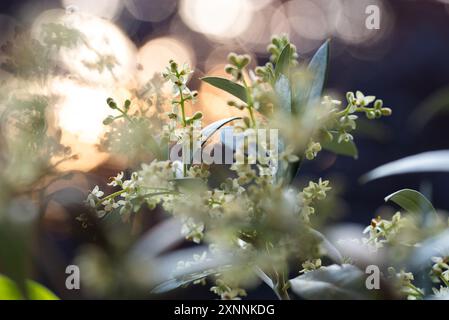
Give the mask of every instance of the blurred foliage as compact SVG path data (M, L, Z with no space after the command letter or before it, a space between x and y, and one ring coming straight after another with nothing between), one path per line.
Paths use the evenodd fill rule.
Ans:
M31 300L58 300L58 297L54 295L51 291L41 285L40 284L30 280L26 280L26 297ZM24 296L19 289L15 283L11 280L4 276L0 275L0 300L20 300L24 299Z

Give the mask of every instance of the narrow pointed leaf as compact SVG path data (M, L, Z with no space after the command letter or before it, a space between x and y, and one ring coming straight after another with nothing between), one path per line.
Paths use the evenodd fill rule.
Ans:
M283 49L276 63L275 68L275 78L277 79L279 78L281 74L288 75L288 71L290 66L291 51L291 47L288 43Z
M321 96L323 92L324 87L327 76L330 50L329 49L329 40L327 40L318 50L313 57L309 64L308 68L313 76L309 94L308 105L316 105L320 103Z
M207 270L205 271L193 274L178 278L173 278L166 281L158 285L151 290L151 292L156 294L165 293L187 285L197 280L199 280L217 272L216 270Z
M429 172L449 172L449 150L441 150L439 151L435 151L427 152L397 160L381 166L373 170L362 176L361 181L364 183L381 178L389 176L408 173Z
M291 113L292 109L291 107L292 97L289 80L288 79L285 75L281 74L278 80L276 81L275 86L275 91L277 95L279 106L284 112Z
M233 82L230 80L224 78L216 77L202 77L201 80L213 86L225 91L238 98L244 102L246 103L247 101L247 97L245 88L241 85Z

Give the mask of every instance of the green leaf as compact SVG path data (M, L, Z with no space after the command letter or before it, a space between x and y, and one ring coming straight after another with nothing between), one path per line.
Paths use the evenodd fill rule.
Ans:
M275 92L276 92L279 103L280 108L284 111L288 113L291 113L292 109L291 107L292 103L292 95L290 87L290 83L288 79L285 75L281 74L275 84Z
M361 177L361 182L364 183L381 178L389 176L408 173L429 172L449 172L449 150L441 150L437 151L433 151L411 156L388 163L373 170Z
M365 274L359 269L353 265L344 264L342 265L332 265L308 272L302 275L290 280L291 288L293 292L306 299L336 300L353 300L366 298L362 292L367 292L365 285Z
M279 78L281 74L286 75L288 75L289 68L290 66L291 52L291 48L290 44L287 44L283 49L276 63L275 68L275 79L279 79Z
M354 142L352 141L347 142L343 141L339 143L338 144L338 140L337 133L332 133L333 137L332 141L322 143L322 148L329 151L339 155L347 156L352 157L355 159L359 158L358 157L358 150Z
M17 286L15 282L5 276L0 275L0 300L20 300L24 299L23 295ZM31 280L26 280L26 288L29 299L34 300L59 300L57 296L48 289L38 283Z
M244 102L247 103L247 97L245 88L241 85L233 82L227 79L218 77L204 77L200 79L209 84L225 91L229 93L238 98Z
M449 230L446 230L438 234L423 241L419 246L414 248L410 258L410 266L412 269L419 270L430 267L432 257L439 257L449 256Z
M309 64L308 68L313 76L309 93L308 105L318 105L320 102L326 80L330 53L329 46L330 41L328 39L318 50L313 57Z
M385 201L391 201L395 203L405 210L411 213L416 214L423 214L432 213L436 215L436 211L433 206L430 202L424 195L417 191L410 189L402 189L386 197L385 196Z

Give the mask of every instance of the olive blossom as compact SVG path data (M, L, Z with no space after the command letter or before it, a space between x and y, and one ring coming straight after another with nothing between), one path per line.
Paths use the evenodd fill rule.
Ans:
M342 107L342 102L325 95L321 101L321 108L299 108L300 112L285 113L286 109L296 107L291 105L281 109L280 102L291 104L298 96L282 99L279 84L279 60L283 58L291 73L281 81L292 87L299 71L296 48L285 36L273 37L268 49L271 62L254 70L250 70L251 56L244 54L230 53L225 71L233 80L222 79L220 83L224 83L232 89L230 93L239 98L239 102L231 101L227 104L247 112L247 116L232 121L233 131L243 140L232 151L236 161L229 167L223 168L224 176L213 176L215 166L202 163L192 165L184 158L174 162L163 160L160 152L151 163L143 163L139 169L126 176L122 171L107 184L117 190L107 196L96 186L87 199L88 205L100 218L117 211L126 220L132 214L138 213L143 206L153 210L158 206L181 222L181 235L196 244L203 243L209 244L212 254L195 255L192 261L179 261L177 270L191 266L219 256L224 252L232 258L230 263L196 278L192 283L203 284L210 280L215 284L209 289L223 299L238 299L246 294L245 287L254 283L255 269L264 273L274 285L273 289L278 297L288 299L288 268L293 256L302 263L302 273L318 269L322 264L321 258L326 252L312 225L311 216L318 213L319 204L326 202L331 189L329 180L310 181L299 193L287 177L287 173L299 167L303 159L313 160L335 135L338 143L354 141L353 132L357 127L358 113L364 113L369 118L392 114L390 109L383 107L383 102L360 92L347 94L347 105ZM169 141L190 146L194 138L192 131L199 130L200 111L189 116L188 103L193 103L198 93L186 86L193 71L186 65L179 65L171 60L162 75L173 87L170 98L172 110L166 116L155 141ZM368 229L370 237L366 242L382 243L394 235L400 217L395 216L392 221L377 220L375 229ZM279 130L282 142L272 146L270 133L270 146L263 138L250 139L256 129ZM113 100L107 100L111 108L123 111L123 121L136 121L127 115L130 103L126 103L121 110ZM267 161L262 161L244 149L253 146L261 149ZM374 107L368 107L374 101Z
M372 219L371 224L364 229L363 234L369 234L369 238L364 238L365 242L372 245L377 249L383 247L385 243L391 242L397 235L400 230L403 226L403 220L400 212L396 212L393 216L391 220L386 220L379 217Z

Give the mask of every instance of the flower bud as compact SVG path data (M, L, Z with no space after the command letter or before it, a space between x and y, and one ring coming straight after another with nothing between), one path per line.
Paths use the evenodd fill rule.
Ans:
M175 113L169 113L168 115L169 119L173 119L171 120L177 119L177 114Z
M173 60L170 60L170 68L172 72L176 72L178 68L178 67L177 63Z
M381 109L383 105L383 101L379 99L375 101L374 105L375 109Z
M228 64L224 67L226 68L224 69L227 74L231 74L232 76L232 74L235 69L236 68L232 65Z
M366 113L367 118L371 120L376 118L376 113L373 111L371 110L367 112Z
M192 116L192 120L198 120L202 119L203 115L202 112L199 111L197 112Z
M379 118L383 115L382 114L381 110L376 110L375 113L376 118Z
M103 120L103 125L109 125L114 121L114 117L110 116L109 116Z
M107 102L108 106L112 109L117 109L117 106L115 102L112 98L108 98L106 102Z
M355 98L354 93L352 92L347 92L346 97L348 102L352 104Z
M389 108L382 108L381 110L381 114L384 116L390 116L392 114L392 110Z
M240 68L244 68L245 67L250 63L251 59L252 58L248 55L246 54L242 56L241 55Z
M237 54L232 52L230 53L229 54L227 58L230 63L235 66L238 65L238 61Z

